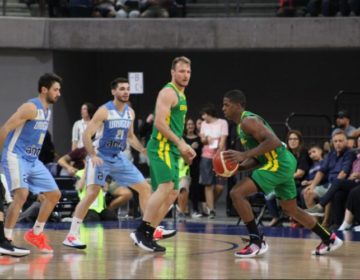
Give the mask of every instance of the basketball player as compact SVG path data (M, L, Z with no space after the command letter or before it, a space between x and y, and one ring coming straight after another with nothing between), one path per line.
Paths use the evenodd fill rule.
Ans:
M246 151L242 152L233 150L228 150L223 153L224 159L240 163L239 170L246 170L258 166L251 176L243 179L233 187L230 194L235 208L247 227L250 237L249 243L246 247L235 253L235 257L247 258L262 255L268 250L268 246L264 240L263 236L257 228L251 206L247 199L247 197L260 191L268 194L273 191L280 200L280 204L283 211L307 228L310 229L320 237L322 241L312 253L315 255L321 255L326 254L339 248L343 242L335 234L330 232L319 224L315 219L297 206L296 199L296 189L293 177L296 167L296 160L290 152L286 149L285 144L280 141L267 122L257 115L245 110L246 100L244 93L239 90L231 90L224 95L223 104L223 111L226 118L233 121L238 124L238 132L240 140Z
M60 198L61 194L54 179L48 170L38 158L48 126L51 115L51 111L49 105L54 104L60 96L60 91L62 79L58 75L46 73L39 78L38 85L38 89L39 93L38 97L29 100L18 108L16 112L12 115L0 129L0 150L3 148L1 161L4 171L9 189L13 192L14 198L7 212L5 223L5 235L8 240L12 240L12 233L22 207L27 198L30 191L36 194L43 192L45 199L41 206L37 219L32 229L26 232L24 237L26 241L38 248L42 253L51 253L54 251L48 243L43 231L46 221Z
M111 82L111 91L114 99L106 103L98 109L85 130L83 137L84 145L88 153L86 173L86 181L87 191L85 196L79 203L76 208L74 213L70 230L62 245L79 249L85 249L86 245L79 238L79 234L80 226L90 206L96 199L101 188L104 186L106 177L111 176L118 186L128 186L139 194L140 205L141 209L145 209L145 206L151 194L151 187L140 172L127 158L122 152L126 149L127 140L134 149L142 153L146 153L146 150L134 133L133 129L133 125L135 118L135 112L128 104L130 93L129 81L125 78L118 78ZM154 238L166 238L174 235L177 231L163 230L159 228L160 233L156 232ZM169 208L170 204L158 208L157 212L166 214ZM91 137L97 132L95 143L92 143Z
M195 151L187 144L182 137L184 128L187 105L186 99L184 91L189 82L191 74L191 61L187 58L182 56L174 59L172 63L171 72L172 79L158 94L155 110L155 116L153 130L147 148L150 165L151 182L154 192L147 203L142 222L135 232L131 233L130 236L137 246L147 251L156 252L162 252L166 250L165 247L160 246L152 239L153 233L156 227L164 217L166 213L162 216L157 215L157 209L174 201L178 194L179 173L178 164L180 155L183 156L186 163L190 163L196 155Z

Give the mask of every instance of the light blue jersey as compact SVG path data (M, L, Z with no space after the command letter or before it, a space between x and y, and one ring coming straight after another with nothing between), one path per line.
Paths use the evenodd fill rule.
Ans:
M132 122L129 105L128 107L127 103L124 107L123 112L119 112L112 101L110 101L103 105L108 109L108 116L103 125L102 130L98 133L96 137L97 139L94 144L98 152L103 155L108 156L112 156L116 155L120 152L125 150L128 133L130 127Z
M36 105L37 113L35 119L26 121L23 125L10 132L5 141L2 156L2 164L6 178L8 187L10 191L20 188L27 188L33 193L37 194L41 192L50 192L58 189L56 182L48 170L38 158L48 127L51 114L50 110L46 111L41 103L39 98L34 98L27 101Z
M108 111L108 116L103 125L101 131L97 133L94 145L96 148L98 156L103 159L103 164L95 166L91 163L91 158L87 158L86 179L86 185L97 185L104 186L105 182L107 176L111 176L118 186L129 187L146 181L140 171L126 157L122 151L124 151L126 147L128 132L132 122L129 105L125 104L123 112L118 111L112 100L105 104Z
M37 115L35 119L26 121L23 125L10 132L7 137L4 144L4 153L8 152L17 154L17 155L30 161L35 161L38 157L40 153L45 136L48 128L49 122L51 115L50 109L46 111L41 103L39 98L32 98L28 102L35 104L37 109Z

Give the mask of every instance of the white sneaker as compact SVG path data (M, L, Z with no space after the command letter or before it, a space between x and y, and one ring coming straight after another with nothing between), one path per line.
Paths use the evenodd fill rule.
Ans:
M336 250L342 246L343 242L340 238L337 237L335 233L332 233L330 238L330 242L328 245L323 242L323 241L318 245L314 251L312 251L312 255L324 255Z
M262 255L268 251L268 246L267 244L263 239L261 243L261 248L257 245L254 243L250 243L242 249L234 254L236 256L234 257L246 258L250 258Z
M157 241L158 240L169 238L175 235L176 235L176 230L170 230L166 229L162 226L158 226L155 230L153 236L153 240Z
M86 248L86 244L82 243L81 241L76 235L68 234L63 242L63 245L74 248L79 249L84 249Z

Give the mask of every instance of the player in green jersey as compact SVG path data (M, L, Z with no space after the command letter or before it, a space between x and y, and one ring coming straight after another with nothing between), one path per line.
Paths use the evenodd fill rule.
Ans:
M264 240L262 235L257 227L251 207L247 197L259 192L267 194L274 191L280 202L282 210L297 221L318 235L323 240L312 253L316 255L321 255L326 254L339 248L343 242L335 234L328 231L324 228L311 216L297 206L296 199L296 192L295 183L293 177L296 167L296 161L292 154L286 149L285 144L280 141L266 121L257 115L245 110L246 102L245 94L239 90L231 90L224 95L223 104L223 111L226 118L235 122L238 126L238 131L242 145L245 149L244 152L229 150L224 152L224 159L240 163L239 170L245 170L257 167L252 173L250 177L245 178L236 184L232 189L230 194L235 208L248 229L250 239L249 244L239 251L235 253L235 257L254 257L263 254L268 250L268 246Z
M147 145L147 151L150 163L150 174L154 192L147 203L142 222L135 232L131 233L130 236L136 245L145 250L153 252L162 252L167 249L157 244L152 238L154 230L165 216L165 212L160 216L158 212L162 205L172 203L176 198L178 194L178 187L179 175L178 164L180 155L184 158L185 162L190 163L196 155L195 151L187 144L182 137L184 128L187 105L184 91L189 82L191 74L191 61L187 58L182 56L174 59L172 64L171 71L172 80L159 92L156 103L153 131L150 139Z

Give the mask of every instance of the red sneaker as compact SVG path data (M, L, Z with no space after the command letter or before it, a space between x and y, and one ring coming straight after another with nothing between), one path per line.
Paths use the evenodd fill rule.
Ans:
M27 242L38 248L42 253L53 253L53 251L52 247L49 246L48 241L44 233L42 232L41 234L37 235L34 234L33 229L30 229L25 233L24 238Z
M157 241L160 240L172 237L172 236L176 235L176 230L170 230L166 229L162 226L158 226L155 230L153 236L153 240Z

